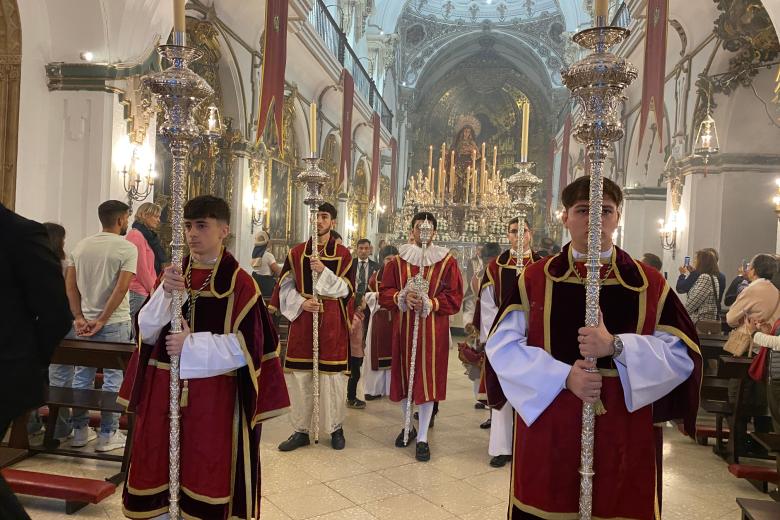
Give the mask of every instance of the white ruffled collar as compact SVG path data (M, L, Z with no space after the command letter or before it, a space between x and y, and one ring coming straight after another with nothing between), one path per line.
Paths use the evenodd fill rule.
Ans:
M415 244L404 244L399 247L399 256L404 260L411 264L419 267L422 266L427 267L435 264L445 258L449 252L447 248L433 244L430 244L427 248L425 257L423 260L423 249Z

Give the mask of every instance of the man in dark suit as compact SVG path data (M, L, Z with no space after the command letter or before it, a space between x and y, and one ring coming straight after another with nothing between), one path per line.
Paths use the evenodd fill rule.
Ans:
M365 317L363 321L363 340L365 341L370 312L366 306L361 310L363 299L368 287L368 281L373 274L379 270L379 264L370 258L372 243L366 238L361 238L357 244L356 258L352 265L354 270L355 288L355 312L363 312ZM360 378L360 373L363 361L362 352L359 358L351 348L350 361L350 376L347 388L347 407L357 409L363 409L366 405L363 400L357 399L356 394L357 385Z
M0 272L5 273L5 297L0 300L0 314L4 318L0 327L0 435L4 434L14 419L26 412L42 404L48 366L52 353L72 325L72 315L69 311L61 265L51 248L47 232L43 225L20 216L0 204L0 266ZM29 519L4 479L0 478L0 518Z

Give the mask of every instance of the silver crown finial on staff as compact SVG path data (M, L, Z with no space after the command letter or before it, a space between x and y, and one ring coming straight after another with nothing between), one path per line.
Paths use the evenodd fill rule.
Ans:
M525 254L523 240L525 232L525 222L527 221L529 212L533 209L534 205L533 197L538 187L543 181L533 174L536 164L533 162L521 162L514 165L519 170L507 179L507 186L513 198L511 202L513 208L518 218L518 242L515 248L516 262L516 269L521 273L523 269L523 255Z

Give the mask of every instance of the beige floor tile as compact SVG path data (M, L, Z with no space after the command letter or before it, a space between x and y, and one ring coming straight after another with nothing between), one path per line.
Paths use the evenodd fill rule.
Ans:
M480 510L479 511L458 516L462 520L506 520L508 504L504 503L497 505Z
M511 473L508 465L496 471L491 471L465 479L462 481L473 486L502 500L509 500L509 490Z
M459 516L467 514L476 513L486 508L497 505L502 502L501 500L481 490L461 481L454 482L424 488L416 493L434 504L444 508L451 513Z
M403 450L393 447L391 448L360 448L351 450L344 453L350 458L356 461L371 471L400 466L414 462L412 450Z
M373 473L365 474L329 482L327 485L348 499L357 504L363 504L368 502L375 501L406 493L408 491L396 483L381 475Z
M290 520L290 517L280 510L280 509L267 499L263 498L261 501L261 507L260 520Z
M438 451L432 443L431 448L432 458L429 464L439 470L452 476L457 479L462 479L497 470L493 468L487 463L489 460L486 448L478 449L473 449L449 455L442 456L444 452Z
M379 519L384 520L409 519L442 520L456 518L443 508L432 503L415 494L405 494L365 504L362 507Z
M267 500L294 520L300 520L331 513L353 507L353 503L332 489L322 484L300 488L295 493L283 492L268 496Z
M380 472L381 475L413 492L427 487L454 482L455 478L441 471L426 463L414 463L387 469Z
M346 509L323 515L314 517L310 520L377 520L375 516L372 515L364 509L357 507Z

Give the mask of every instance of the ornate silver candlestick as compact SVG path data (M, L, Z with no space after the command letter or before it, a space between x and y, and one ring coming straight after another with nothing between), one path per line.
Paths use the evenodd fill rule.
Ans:
M518 220L518 242L515 247L516 267L518 274L522 273L524 266L523 264L524 246L523 240L525 232L525 224L528 214L534 208L533 196L541 182L543 181L533 174L537 163L531 162L523 162L514 164L518 171L507 179L507 185L513 194L512 207L516 212Z
M304 203L309 207L310 218L311 253L310 260L320 259L318 243L317 216L319 207L324 201L322 194L322 187L329 179L328 174L318 167L319 159L315 155L303 159L306 163L306 167L296 178L306 189ZM312 313L312 378L313 406L312 415L313 429L312 433L314 442L318 444L319 432L319 392L319 313ZM319 273L312 269L312 296L317 299L316 287L319 277Z
M182 266L184 246L183 211L189 152L194 141L199 139L201 132L194 118L195 111L203 100L213 94L213 89L205 80L188 68L189 64L202 56L199 50L181 45L163 45L157 48L160 55L173 64L163 71L144 77L142 82L161 102L164 108L164 120L157 132L164 138L172 156L171 189L172 265ZM179 356L174 354L171 358L170 371L170 396L169 471L170 519L179 519L179 470L180 431L179 392ZM184 291L175 291L173 295L171 333L182 332L182 307L184 300ZM183 41L180 32L174 41Z
M585 326L597 328L599 321L600 258L601 248L601 221L603 197L603 166L608 144L622 138L624 134L618 105L623 91L638 75L637 69L625 59L608 52L609 47L624 40L629 34L628 30L620 27L603 26L586 29L576 34L573 39L577 44L594 52L562 72L562 79L582 108L583 114L574 131L575 138L586 146L591 165L588 243L587 262ZM582 420L579 515L582 520L590 520L592 514L593 484L593 457L595 434L595 404L584 403ZM588 360L595 362L594 357Z

